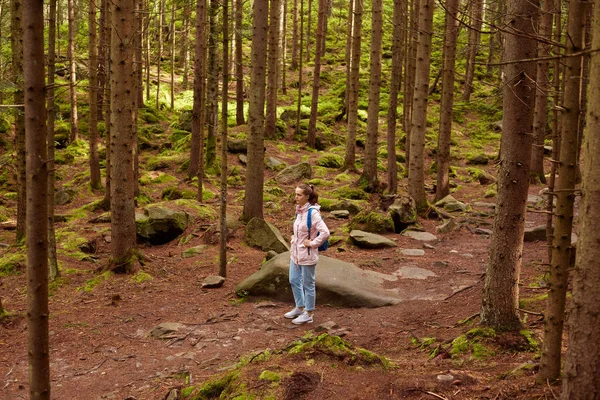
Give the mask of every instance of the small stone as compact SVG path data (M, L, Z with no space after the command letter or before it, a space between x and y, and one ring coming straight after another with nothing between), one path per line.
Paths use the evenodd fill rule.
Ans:
M186 325L182 325L184 324L173 322L166 322L158 325L149 332L147 336L159 338L166 335L170 333L177 332Z
M425 251L421 249L402 249L401 248L400 253L406 256L423 256L425 255Z
M333 321L328 321L324 323L319 325L315 328L315 332L321 332L330 331L330 330L339 328L339 325Z
M204 280L202 284L202 288L218 288L222 286L225 281L225 278L220 276L212 275L211 276L207 276Z
M428 232L424 232L412 230L405 230L401 235L405 236L421 241L430 241L437 240L436 236Z
M240 163L242 166L246 166L247 164L247 156L244 154L239 154L238 157L238 159Z
M337 247L337 251L340 252L346 252L346 249L343 247Z
M274 308L278 306L275 304L276 303L263 301L254 305L254 308L258 309L261 308Z
M347 329L343 328L342 329L334 330L329 332L329 334L333 336L337 336L341 337L345 336L349 333Z
M350 212L347 210L334 210L330 212L330 215L337 219L348 219L350 215Z
M451 382L455 379L453 375L447 374L439 374L441 375L437 375L437 377L438 381L443 382Z
M449 253L454 254L458 254L458 251L456 250L450 250Z
M442 225L436 226L436 233L440 234L444 234L449 233L457 229L458 225L459 226L457 222L453 218L444 222Z
M436 261L432 263L432 266L435 267L443 268L448 266L449 265L448 262L442 261Z
M425 243L421 246L425 249L429 249L431 250L435 249L435 247L427 243Z
M474 255L470 253L464 253L460 255L464 257L467 258L474 258Z

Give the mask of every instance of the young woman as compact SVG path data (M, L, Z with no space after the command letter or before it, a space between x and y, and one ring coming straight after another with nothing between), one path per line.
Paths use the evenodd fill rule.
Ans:
M330 235L329 231L319 212L320 207L317 203L318 195L313 185L301 184L295 189L296 217L293 227L293 235L291 240L289 280L292 288L295 302L295 308L284 315L287 319L293 319L292 323L297 324L312 323L316 297L315 278L315 272L318 259L318 247L326 241ZM309 233L307 221L310 208L311 228Z

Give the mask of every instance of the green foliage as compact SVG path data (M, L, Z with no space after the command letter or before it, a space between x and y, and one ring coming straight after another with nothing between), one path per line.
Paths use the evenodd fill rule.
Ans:
M540 350L540 345L538 341L535 336L535 333L529 330L521 330L520 333L526 340L529 347L528 350L536 352Z
M7 253L3 255L0 259L0 277L12 275L16 275L25 270L26 262L26 254L19 252L14 253Z
M330 153L326 153L321 156L317 159L317 165L328 168L340 168L343 166L344 162L344 158L341 156L334 154Z
M214 207L207 205L203 204L199 204L197 201L189 199L178 199L174 201L176 205L183 207L186 211L190 212L197 217L202 220L216 220L217 216L217 211ZM212 193L206 190L202 192Z

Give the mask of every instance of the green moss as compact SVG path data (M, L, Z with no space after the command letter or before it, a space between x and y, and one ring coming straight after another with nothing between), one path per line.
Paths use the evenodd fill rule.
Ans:
M494 188L489 188L485 191L484 196L484 198L489 198L496 197L497 193L497 190Z
M172 200L184 198L182 192L179 188L175 187L168 187L164 189L163 189L161 193L161 198L165 200Z
M281 379L280 375L272 371L267 370L263 370L259 376L259 380L264 380L272 382L279 382Z
M496 337L496 333L494 329L490 328L478 327L479 328L474 328L468 331L466 335L469 339L480 337L483 338L492 338Z
M0 276L16 275L25 270L26 262L26 255L23 253L8 253L3 255L0 259Z
M90 292L97 286L103 282L108 280L115 274L111 271L107 271L93 278L86 281L83 286L82 286L76 289L79 291L88 292Z
M374 211L362 210L349 222L349 230L357 229L373 233L377 233L394 232L394 224L390 214L384 214Z
M466 336L467 335L460 335L452 341L451 347L450 354L455 355L457 355L465 352L469 350L469 342Z
M193 388L188 396L193 400L199 400L220 399L218 398L226 399L231 397L235 392L239 378L239 372L233 371L220 378L209 381L199 386L192 387Z
M536 352L540 350L540 346L539 343L535 337L535 333L529 330L521 330L520 333L526 340L528 344L529 348L528 350L530 351L534 351Z
M184 207L187 211L194 211L190 213L203 220L216 220L217 216L217 211L214 207L207 205L198 203L197 201L188 199L178 199L174 201L176 205Z
M482 360L490 357L495 355L495 352L487 347L483 344L479 343L473 343L472 345L472 349L473 357L476 359Z
M177 181L177 178L171 175L160 172L153 172L149 173L145 173L139 180L140 185L144 186L154 184L159 184L173 182Z
M337 182L342 182L340 183L347 182L351 182L353 179L351 175L347 173L342 173L335 176L334 179Z
M526 308L531 306L535 303L538 303L543 302L547 299L548 295L547 293L544 293L539 295L531 297L524 298L520 298L519 301L519 308Z
M344 165L344 160L342 156L330 153L326 153L317 159L316 164L323 167L330 168L340 168Z
M331 193L338 198L358 200L365 200L369 198L369 194L358 188L353 188L349 186L342 186Z
M154 280L153 279L153 277L147 273L143 271L140 271L134 275L130 278L130 281L134 283L141 283Z

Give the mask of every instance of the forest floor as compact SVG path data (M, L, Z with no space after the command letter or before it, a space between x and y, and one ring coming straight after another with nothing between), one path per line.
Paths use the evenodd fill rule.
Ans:
M540 338L543 326L539 312L543 310L545 290L538 285L544 274L547 248L544 242L524 243L520 290L521 306L532 313L522 313L526 334L499 333L494 337L478 337L477 330L466 336L463 352L449 352L452 341L477 327L484 273L491 241L486 235L472 233L476 227L491 229L493 212L473 214L472 210L457 216L461 229L437 236L421 257L403 256L398 249L423 248L423 243L398 234L384 234L398 244L396 249L364 250L343 242L330 248L326 254L371 270L391 274L403 265L419 266L436 273L425 282L432 293L458 276L468 276L478 283L442 300L408 301L382 308L343 308L317 303L314 324L295 326L282 317L294 304L262 298L238 298L234 292L235 285L258 269L266 254L245 244L243 226L228 240L228 266L226 283L219 289L202 289L203 278L218 273L216 238L204 232L217 221L195 221L184 234L192 238L185 246L176 241L160 246L139 245L148 262L142 268L153 279L134 281L130 275L100 275L95 271L109 261L110 246L105 237L110 224L92 224L85 222L101 212L89 212L74 221L56 223L57 230L67 230L96 243L95 255L85 262L59 252L63 276L50 289L50 346L52 399L165 399L171 389L204 382L240 370L246 384L242 389L253 396L237 398L329 399L551 399L560 388L534 387L534 378L539 352L532 341ZM28 399L28 369L26 345L26 278L23 268L19 274L1 277L0 295L3 305L12 315L0 323L0 399ZM316 331L327 321L333 321L346 342L386 357L394 363L389 368L316 348L311 352L289 354L290 345ZM313 164L320 153L306 150L303 145L286 138L279 142L266 142L267 154L291 165L305 159ZM265 218L279 228L285 238L290 236L294 210L292 196L295 185L279 185L289 196L265 211ZM487 187L465 178L453 196L465 203L495 200L482 198ZM56 214L69 214L103 195L89 192L84 179L73 203L57 207ZM154 327L164 322L181 323L180 330L162 341L147 335ZM242 211L241 186L230 187L228 213L237 217ZM61 166L62 182L71 182L88 164L77 158L75 164ZM323 213L326 222L337 235L348 235L342 228L346 222ZM161 190L170 184L155 184L141 188L155 202L160 201ZM192 258L181 258L183 249L209 243L204 253ZM544 213L527 212L527 227L546 223ZM176 176L179 187L195 190L173 166L163 172ZM0 243L14 244L14 231L0 230ZM433 234L440 221L419 219L421 226ZM258 378L267 369L282 377L279 383ZM1 249L5 256L22 250L12 244ZM333 183L339 171L331 168L323 178ZM483 168L497 176L497 165L492 162ZM465 177L465 160L454 160ZM218 194L215 178L205 186ZM235 366L243 358L253 360L237 370ZM544 186L531 186L529 194L536 195ZM230 166L239 165L236 155L229 155ZM8 210L14 210L14 200L3 200ZM336 186L318 188L324 196ZM218 210L217 197L206 202ZM369 204L378 205L378 196L373 194ZM95 288L84 290L94 277ZM276 173L266 169L266 181ZM149 155L143 155L143 166Z

